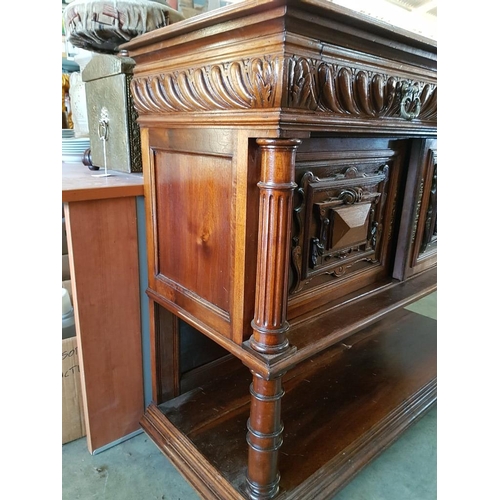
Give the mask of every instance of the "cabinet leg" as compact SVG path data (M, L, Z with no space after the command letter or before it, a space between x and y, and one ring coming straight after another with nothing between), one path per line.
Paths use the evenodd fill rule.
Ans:
M262 172L259 184L260 194L255 310L252 325L253 333L249 342L251 348L262 356L270 358L286 353L290 348L286 334L288 329L287 314L288 273L289 263L293 190L297 186L294 182L295 154L300 143L299 139L257 139L260 148ZM253 372L253 381L250 389L251 397L251 406L247 437L248 447L247 493L252 500L267 500L272 498L278 493L280 477L278 470L278 455L282 440L283 426L281 421L282 375L269 379L265 378L260 374Z
M266 380L253 371L253 381L250 387L251 399L250 417L247 424L248 429L247 442L249 446L248 457L247 488L251 500L263 500L270 499L278 493L280 477L278 469L278 454L282 441L283 425L281 421L281 399L284 393L281 383L281 377L270 380Z
M179 325L179 319L173 314L150 299L150 319L151 359L153 391L153 396L155 404L160 404L180 394Z

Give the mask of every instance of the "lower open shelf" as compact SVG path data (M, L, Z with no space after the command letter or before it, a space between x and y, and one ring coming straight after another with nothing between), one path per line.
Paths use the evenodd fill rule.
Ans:
M402 432L435 403L437 396L437 329L435 320L404 309L399 309L388 314L381 320L291 369L284 377L285 394L282 400L282 418L284 425L283 444L280 450L279 467L281 475L279 499L330 499L359 471L397 438ZM244 488L247 456L246 425L249 413L251 373L236 357L218 377L187 393L158 406L150 405L141 421L143 429L204 499L247 499Z

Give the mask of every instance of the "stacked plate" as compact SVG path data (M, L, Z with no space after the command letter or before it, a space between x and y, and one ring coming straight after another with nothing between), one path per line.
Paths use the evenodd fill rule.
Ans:
M78 138L74 137L74 130L70 129L62 129L62 161L67 162L82 162L84 152L90 147L90 139L87 137L80 137Z

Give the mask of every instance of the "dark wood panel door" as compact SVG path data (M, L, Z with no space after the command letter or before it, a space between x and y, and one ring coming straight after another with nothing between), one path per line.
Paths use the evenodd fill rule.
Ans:
M437 264L437 139L413 140L408 167L408 176L402 210L401 225L399 233L398 246L394 270L394 277L403 280L417 273L425 270Z
M389 278L392 273L397 229L402 198L401 181L406 171L406 161L409 141L386 138L323 138L304 140L297 153L294 222L292 237L291 282L289 297L290 305L289 313L292 317L361 288Z

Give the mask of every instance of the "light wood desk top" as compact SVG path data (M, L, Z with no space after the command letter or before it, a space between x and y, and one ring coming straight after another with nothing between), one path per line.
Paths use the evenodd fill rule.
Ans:
M91 171L82 163L70 163L62 162L62 202L68 202L83 201L124 197L135 196L142 196L144 192L143 173L127 173L116 171L108 170L109 177L104 177L104 168L97 171Z

